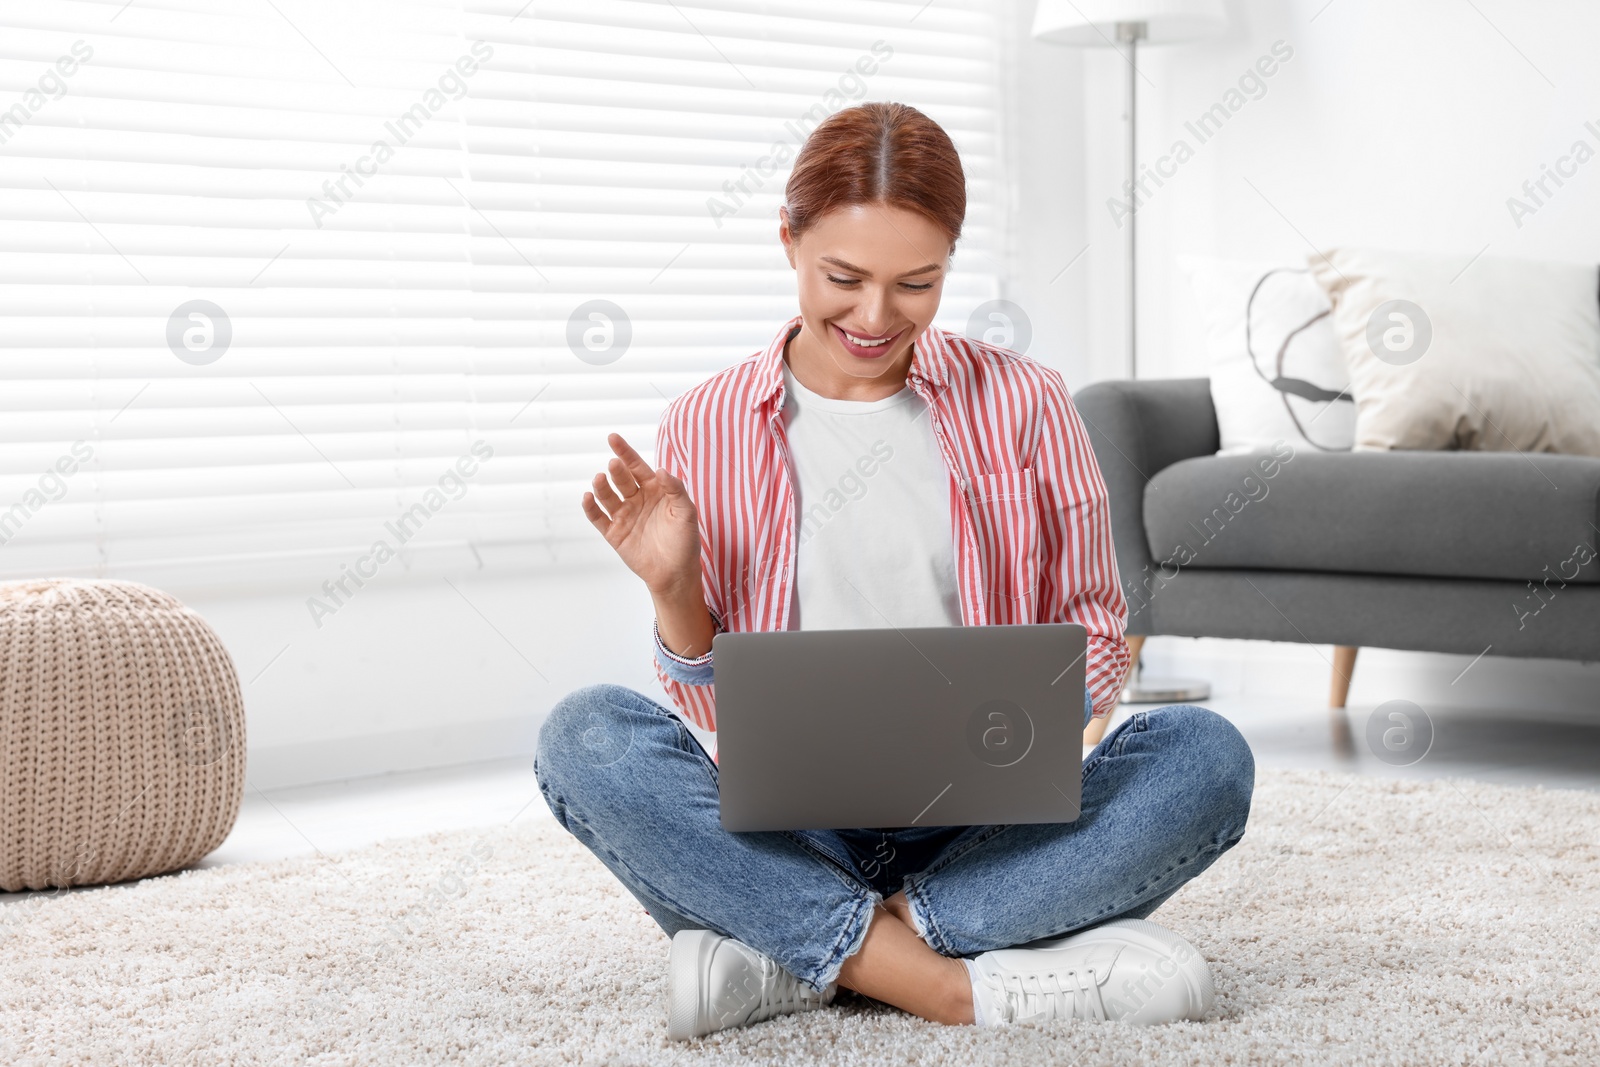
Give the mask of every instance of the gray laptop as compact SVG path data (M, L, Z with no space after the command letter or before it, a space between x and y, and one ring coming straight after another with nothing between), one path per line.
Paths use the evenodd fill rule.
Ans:
M1071 822L1080 812L1086 632L1078 623L718 633L713 640L722 826L733 831Z

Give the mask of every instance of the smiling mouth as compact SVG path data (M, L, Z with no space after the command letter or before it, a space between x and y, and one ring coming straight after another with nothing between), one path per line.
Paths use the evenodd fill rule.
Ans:
M847 349L856 354L865 356L876 355L887 349L888 345L901 335L901 330L887 336L874 338L853 334L843 329L835 324L831 324Z

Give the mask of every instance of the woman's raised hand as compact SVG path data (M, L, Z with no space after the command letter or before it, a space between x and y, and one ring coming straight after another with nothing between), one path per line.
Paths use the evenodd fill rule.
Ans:
M608 462L607 471L594 475L592 492L586 492L581 500L584 514L631 570L643 580L652 593L664 593L676 588L700 589L700 538L697 510L682 481L665 470L653 470L619 434L611 433L606 440L616 455Z

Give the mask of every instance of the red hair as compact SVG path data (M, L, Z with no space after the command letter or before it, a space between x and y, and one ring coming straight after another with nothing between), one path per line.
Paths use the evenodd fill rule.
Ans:
M868 204L892 205L923 214L948 234L952 251L960 235L966 208L965 176L958 154L945 130L916 108L901 103L871 102L844 109L824 120L808 137L798 155L785 188L791 235L796 239L832 209Z

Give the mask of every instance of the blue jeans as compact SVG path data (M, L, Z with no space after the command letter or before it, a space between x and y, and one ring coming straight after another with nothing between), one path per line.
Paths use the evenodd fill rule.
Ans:
M649 698L619 685L603 684L579 688L556 704L540 733L534 772L554 816L610 869L669 936L681 929L708 929L735 938L767 955L816 990L835 980L845 959L859 949L879 902L904 890L917 933L940 954L959 958L1066 934L1116 917L1145 917L1243 837L1253 790L1255 764L1247 743L1226 719L1200 706L1174 705L1135 713L1104 737L1083 766L1081 816L1073 823L734 833L720 827L718 769L676 715Z

